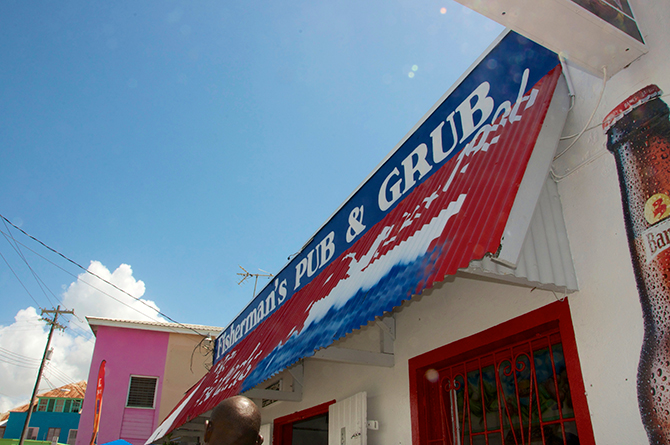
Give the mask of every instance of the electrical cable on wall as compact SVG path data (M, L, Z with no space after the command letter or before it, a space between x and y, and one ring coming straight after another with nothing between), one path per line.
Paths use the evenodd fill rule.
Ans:
M572 135L560 137L559 140L569 140L577 137L578 135L579 137L579 133L577 133ZM601 127L602 123L598 123L587 128L586 131L588 131Z
M594 116L600 105L607 83L607 67L603 65L603 84L595 106L584 128L578 134L562 137L559 140L574 139L569 146L553 158L554 161L558 159L570 150L586 131L598 128L601 124L590 126L590 124ZM576 171L598 159L608 151L602 150L562 175L555 174L553 163L550 169L550 175L555 182L559 182Z
M201 356L206 357L212 354L213 350L211 347L203 346L203 342L207 340L211 343L213 341L212 337L209 335L202 338L198 344L194 347L191 354L190 363L190 370L193 374L193 360L195 351L199 349ZM204 354L202 351L203 347L205 350ZM208 370L207 365L205 366Z
M570 106L568 112L571 111L575 104L575 100L576 96L569 71L566 58L563 52L559 52L559 60L562 68L562 72L566 82L570 99Z
M574 139L570 145L560 153L553 158L556 160L562 156L574 146L588 128L595 114L598 109L602 99L605 89L607 81L607 70L606 66L603 66L603 85L598 98L595 106L586 124L582 130L578 134L574 136ZM571 135L568 139L572 139ZM591 128L596 128L595 126Z
M604 149L599 151L593 156L584 161L568 172L563 175L558 175L553 172L553 168L550 173L555 182L559 182L561 181L583 167L593 162L607 153L607 149Z

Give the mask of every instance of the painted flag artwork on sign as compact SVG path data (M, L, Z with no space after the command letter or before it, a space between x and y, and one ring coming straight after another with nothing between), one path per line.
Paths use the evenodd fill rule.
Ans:
M475 260L496 252L520 183L549 107L560 73L558 58L554 53L511 31L503 34L458 83L437 104L370 177L342 206L305 247L217 338L214 366L178 405L147 442L154 442L179 426L214 407L223 399L253 388L263 381L383 315Z

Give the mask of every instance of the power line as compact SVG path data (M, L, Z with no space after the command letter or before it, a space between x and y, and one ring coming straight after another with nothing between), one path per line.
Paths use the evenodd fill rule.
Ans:
M41 324L39 321L35 320L25 319L26 320L21 320L15 321L12 323L10 324L19 325L26 325L41 326Z
M59 368L51 361L50 360L47 364L46 369L48 370L56 376L57 376L63 381L66 383L76 383L78 380L75 379L63 371Z
M23 328L21 329L17 328L12 328L12 332L35 332L35 328Z
M22 233L26 236L38 243L50 251L56 254L85 272L99 279L121 292L144 305L172 322L179 325L184 328L192 331L199 335L203 336L201 333L191 327L178 322L150 305L140 298L134 296L112 283L85 268L78 263L36 238L29 234L13 223L3 215L0 214L0 218ZM126 304L104 292L102 292L106 295L125 305ZM10 234L9 236L16 242L18 242ZM80 280L81 281L95 288L95 287L84 281Z
M50 389L55 389L56 387L47 377L43 375L42 378L47 382Z
M41 307L37 301L32 295L18 276L7 260L1 252L0 251L0 256L5 262L11 271L17 279L21 285L38 307L39 308L41 309Z
M171 319L145 302L139 298L132 295L121 288L99 276L63 254L47 245L41 241L29 234L19 227L15 225L5 217L1 214L0 216L2 219L10 224L25 235L37 242L46 248L87 273L97 278L106 283L125 294L136 300L140 302L149 308L155 311L161 315L171 320Z
M52 364L48 363L45 369L45 370L49 372L52 378L60 380L63 384L75 383L77 381L71 377L54 367L50 366Z
M83 280L76 275L67 270L35 251L31 249L27 246L19 241L15 239L14 240L18 243L38 256L61 270L67 274L71 276L76 280L84 284L113 299L123 305L143 315L148 316L147 314L143 313L137 309L119 300L115 297L100 289L88 282ZM134 299L138 298L131 295L124 291L121 291ZM0 230L3 235L7 236L8 235ZM101 278L100 278L104 282L108 282ZM150 308L155 311L155 308ZM39 304L35 303L39 306Z
M92 332L88 329L88 325L73 313L74 318L63 317L70 325L72 331L75 335L85 339L86 341L90 341L94 340L94 336Z
M40 359L35 359L17 354L15 354L10 351L0 348L0 362L3 362L13 366L16 366L29 369L37 369Z
M6 349L1 347L0 348L0 354L1 354L23 360L39 362L40 358L34 358L22 355Z
M18 276L2 253L0 251L0 255L3 259L7 265L24 289L35 303L38 308L42 309L38 302L35 299ZM92 333L89 332L83 324L84 322L78 317L74 314L77 319L81 321L80 329L89 335L84 335L75 331L74 330L75 335L81 336L87 340L91 340L93 337ZM60 299L53 293L39 276L33 271L33 273L39 281L41 281L47 289L58 301L62 303ZM40 323L31 323L27 321L23 321L27 324L31 324L42 327ZM15 331L27 331L32 329L12 329ZM3 232L0 231L8 242L7 235ZM27 260L21 255L26 263L27 265ZM69 323L73 321L66 318ZM48 297L47 295L47 300L51 301ZM13 240L17 243L19 241ZM27 266L32 270L29 265Z
M53 305L53 303L47 294L45 288L58 300L58 298L53 293L30 265L16 242L13 237L10 238L15 241L14 245L9 241L6 236L5 237L9 243L14 249L17 254L23 261L31 272L36 282L49 303L49 304ZM9 233L11 231L7 226L6 221L3 221L6 228Z
M17 363L10 361L5 360L1 358L0 357L0 362L8 363L9 365L27 369L35 369L39 366L35 365L25 365Z
M40 358L33 358L22 355L0 347L0 362L4 362L16 366L29 369L36 369L40 361ZM49 370L53 377L57 378L64 383L74 383L78 381L54 365L54 364L50 359L45 366L45 370Z

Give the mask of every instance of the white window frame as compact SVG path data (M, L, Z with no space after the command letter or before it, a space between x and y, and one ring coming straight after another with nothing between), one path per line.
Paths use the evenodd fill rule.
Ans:
M74 399L73 398L70 412L75 413L80 413L82 409L83 404L83 400L81 399ZM75 407L76 405L76 409Z
M64 412L65 400L66 399L62 399L58 398L60 399L56 399L54 406L54 412L59 412L57 413Z
M156 398L158 390L159 379L160 378L156 376L138 375L131 374L129 380L128 388L126 397L125 408L142 409L156 409ZM131 385L133 378L140 378L151 379L155 380L155 384L152 405L151 407L133 406L128 405L129 398L130 394Z
M38 405L37 411L44 412L46 412L48 404L48 399L40 398L37 407Z
M26 435L26 439L29 440L37 440L39 432L39 427L29 427L27 432Z
M78 431L78 429L70 429L68 433L68 437L67 442L68 445L75 445Z
M58 442L61 432L61 428L57 427L49 427L47 433L46 438L45 440L49 442L53 442L53 438L56 437L56 442Z

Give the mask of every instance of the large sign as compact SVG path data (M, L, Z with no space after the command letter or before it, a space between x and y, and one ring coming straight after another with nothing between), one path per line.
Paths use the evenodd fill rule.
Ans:
M502 37L437 105L406 139L400 143L387 159L318 232L310 242L217 338L214 366L148 441L154 441L178 426L215 406L225 398L252 388L266 379L389 311L471 262L497 250L517 191L551 101L560 72L557 55L515 33L511 32Z
M498 141L492 121L509 121L509 128L520 119L521 112L532 103L533 97L524 97L526 90L536 84L557 62L556 56L549 51L514 33L510 33L487 56L451 93L446 95L433 112L375 173L321 229L312 240L258 295L233 322L229 324L217 339L214 360L215 364L242 339L320 274L332 262L339 258L415 189L431 177L468 145L471 151L486 149Z

